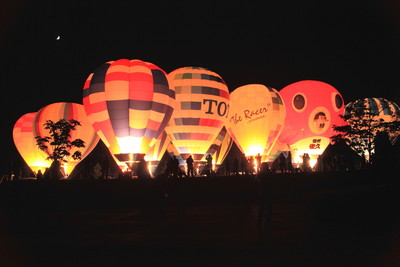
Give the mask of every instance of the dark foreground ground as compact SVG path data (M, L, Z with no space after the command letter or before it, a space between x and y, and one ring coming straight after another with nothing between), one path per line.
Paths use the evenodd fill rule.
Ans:
M26 181L0 185L0 266L159 266L163 265L174 266L400 266L400 184L394 175L365 172L354 173L279 175L275 176L272 227L257 227L258 199L258 184L249 176L185 179L178 181L168 181L166 189L167 198L163 200L164 188L160 182L122 181L61 181L50 183Z

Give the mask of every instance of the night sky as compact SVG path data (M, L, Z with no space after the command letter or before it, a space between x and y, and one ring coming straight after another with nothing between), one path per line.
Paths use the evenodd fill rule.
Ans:
M259 83L271 86L278 90L293 82L306 79L314 79L329 83L341 92L346 103L363 97L381 97L400 103L399 83L400 79L400 1L349 1L342 4L317 1L298 1L294 3L277 3L242 1L234 1L228 5L213 1L184 2L166 1L160 2L140 1L80 1L76 4L66 0L48 5L47 1L33 1L13 0L2 4L0 11L0 74L2 126L0 136L0 148L6 160L1 163L2 172L16 153L12 139L12 128L17 119L26 113L38 111L43 106L56 102L72 102L81 103L83 85L86 78L96 67L105 62L122 58L143 60L156 64L167 72L186 66L198 66L207 68L221 75L231 91L240 86L252 83Z

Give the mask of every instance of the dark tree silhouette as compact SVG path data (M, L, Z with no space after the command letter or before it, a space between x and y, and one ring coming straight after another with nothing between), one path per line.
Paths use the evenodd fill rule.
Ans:
M81 126L80 122L73 119L69 120L62 119L57 122L53 122L52 120L47 120L44 125L45 129L49 131L49 136L36 136L36 142L38 147L42 150L47 150L49 145L51 146L52 150L47 159L53 161L57 161L58 163L67 161L66 159L71 156L74 160L80 159L82 155L79 150L76 151L71 155L70 150L75 147L76 148L81 148L85 147L84 141L80 139L71 140L71 131L75 131L77 126Z
M369 109L365 100L359 99L350 105L346 106L346 110L344 115L340 115L348 124L344 126L333 126L334 131L338 133L330 138L334 142L344 142L348 145L360 155L364 157L370 163L372 163L372 157L375 147L376 137L380 132L385 132L394 139L400 134L400 125L399 121L385 122L380 116L383 110L388 108L388 101L382 101L382 107L377 110Z

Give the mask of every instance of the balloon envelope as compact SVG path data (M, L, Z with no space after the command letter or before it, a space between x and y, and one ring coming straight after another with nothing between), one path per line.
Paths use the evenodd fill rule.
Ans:
M137 60L120 59L116 61L107 62L99 67L88 77L83 90L83 101L86 112L90 121L98 134L112 154L124 161L125 155L146 154L163 131L172 114L175 101L175 92L169 86L165 72L154 64Z
M230 98L228 89L223 79L216 73L203 68L195 67L184 67L171 72L168 76L169 81L176 93L176 103L174 111L170 121L165 129L179 153L186 159L191 154L195 160L200 161L217 136L226 121Z
M283 128L283 125L286 114L284 104L279 94L275 89L259 84L250 84L235 89L231 94L231 103L230 107L229 120L227 124L228 131L242 152L247 156L254 156L258 154L263 155L267 155L276 141Z
M321 155L330 142L330 137L335 134L332 128L335 125L339 126L345 124L344 120L338 116L344 114L344 102L342 97L338 91L332 86L323 82L311 80L305 80L290 84L279 91L285 103L287 115L284 128L279 138L280 142L288 144L292 152L293 162L300 163L302 160L301 156L305 153L309 154L311 158L311 165L316 162L318 155Z

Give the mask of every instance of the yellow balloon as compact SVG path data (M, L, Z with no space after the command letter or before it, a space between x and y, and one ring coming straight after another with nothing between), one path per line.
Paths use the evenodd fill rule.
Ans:
M268 155L276 141L283 128L286 112L284 104L279 94L275 89L259 84L250 84L235 89L230 95L230 108L227 126L229 133L242 152L247 156L254 156L258 154L263 155Z

